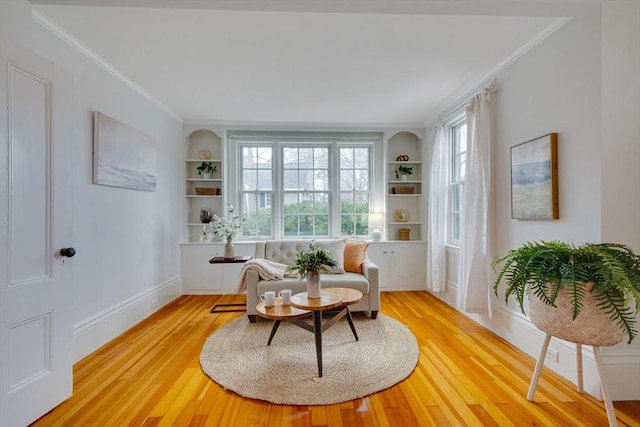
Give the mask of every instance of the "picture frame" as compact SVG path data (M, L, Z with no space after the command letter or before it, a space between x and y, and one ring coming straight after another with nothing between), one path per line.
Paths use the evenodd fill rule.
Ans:
M558 192L557 133L550 133L511 147L511 202L512 218L522 220L559 220Z
M156 143L154 139L143 133L100 112L96 111L94 115L94 133L93 184L111 186L146 191L156 191Z

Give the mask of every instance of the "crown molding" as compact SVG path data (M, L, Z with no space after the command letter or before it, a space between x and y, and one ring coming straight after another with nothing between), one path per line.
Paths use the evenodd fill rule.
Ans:
M32 9L32 20L55 35L63 41L125 85L133 90L182 124L183 119L161 102L152 96L106 60L98 55L70 34L60 26L34 7Z

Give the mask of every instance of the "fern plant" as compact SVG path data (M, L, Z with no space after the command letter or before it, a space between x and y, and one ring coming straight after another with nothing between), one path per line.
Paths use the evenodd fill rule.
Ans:
M637 336L636 317L640 310L640 258L627 245L612 243L588 244L578 247L558 241L544 242L526 242L519 248L511 250L504 256L494 261L492 265L495 272L499 264L504 263L497 276L494 286L494 292L497 296L500 283L504 279L506 285L505 298L507 302L512 297L516 299L522 312L524 313L524 298L529 290L547 305L556 306L556 300L561 289L566 289L571 302L574 321L581 311L585 298L592 297L600 308L629 336L629 343Z

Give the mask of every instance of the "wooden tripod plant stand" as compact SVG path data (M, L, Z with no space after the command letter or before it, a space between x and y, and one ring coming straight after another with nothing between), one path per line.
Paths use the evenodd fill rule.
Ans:
M586 298L580 314L574 322L572 317L569 299L566 295L566 289L559 293L556 307L549 306L533 295L529 296L531 321L541 330L547 334L539 355L527 395L528 401L533 401L538 381L544 362L549 344L552 336L576 343L577 385L577 392L583 393L582 345L588 345L592 346L600 380L603 398L610 427L617 426L617 421L605 374L604 364L601 352L601 347L614 345L622 341L624 337L624 331L611 321L605 312L598 307L594 299Z

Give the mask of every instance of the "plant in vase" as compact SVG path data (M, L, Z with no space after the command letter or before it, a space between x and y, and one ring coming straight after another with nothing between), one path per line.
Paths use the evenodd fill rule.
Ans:
M604 323L612 323L620 341L625 333L631 342L637 334L636 325L636 316L640 311L640 257L625 245L613 243L587 244L577 247L559 241L524 243L520 248L511 250L504 256L492 262L493 268L504 262L494 284L494 291L497 295L499 285L503 278L506 284L505 301L513 296L518 302L520 309L524 314L524 299L528 295L532 322L542 330L553 328L561 329L550 334L575 342L580 342L570 329L579 329L591 322ZM572 323L564 326L557 322L552 322L541 327L537 323L539 315L535 311L542 310L552 310L545 318L551 316L554 311L560 311L561 299L569 299L565 305ZM593 300L595 311L585 316L579 317L589 306L589 300ZM604 315L602 319L596 321L596 315Z
M330 255L329 251L312 244L310 244L308 249L303 251L298 251L296 255L296 260L293 265L287 266L286 273L297 272L301 280L306 278L307 282L307 288L308 298L320 298L320 270L329 271L327 267L336 267L338 264Z
M211 162L202 162L196 169L198 173L199 176L203 176L204 179L209 179L209 175L216 172L217 170L217 165L213 165L213 163Z
M396 179L406 180L406 177L413 174L413 167L401 165L396 169L395 168L395 173Z
M234 249L232 239L242 228L242 222L240 216L236 214L235 210L231 204L227 204L226 216L220 217L214 213L211 225L212 224L214 233L226 239L225 250L225 259L231 259L235 257Z

